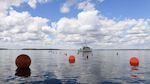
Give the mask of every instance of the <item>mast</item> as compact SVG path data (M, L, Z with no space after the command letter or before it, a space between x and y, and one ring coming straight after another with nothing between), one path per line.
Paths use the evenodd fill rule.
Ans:
M87 47L87 41L84 37L83 40L83 47Z
M85 45L87 48L87 41L85 39Z

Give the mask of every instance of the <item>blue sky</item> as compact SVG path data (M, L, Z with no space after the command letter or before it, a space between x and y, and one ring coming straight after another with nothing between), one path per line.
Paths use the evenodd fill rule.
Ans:
M150 7L149 2L150 4L150 1L148 0L117 0L106 0L101 3L95 0L92 0L91 3L95 4L96 8L105 16L109 18L115 18L113 17L120 19L129 18L133 18L137 19L142 18L150 18L150 12L148 11ZM52 21L56 21L60 19L62 17L75 17L80 11L75 6L71 6L71 11L68 13L63 14L63 13L60 12L60 8L65 2L65 0L57 0L55 1L49 2L42 4L37 4L37 7L35 9L31 8L28 4L24 3L20 6L18 7L14 7L14 9L20 12L24 11L28 11L33 16L38 16L50 19Z
M31 12L29 13L33 16L40 16L41 17L50 19L52 21L57 21L62 17L75 17L76 15L79 11L80 10L76 10L78 9L74 7L70 7L72 8L70 12L71 13L65 13L65 14L60 12L60 8L63 4L64 2L65 4L65 0L58 0L54 1L50 2L50 1L46 3L42 4L37 4L37 7L35 9L31 8L28 4L24 3L20 6L22 7L14 7L14 9L20 12L26 11Z
M150 1L148 0L106 0L98 7L102 14L106 16L112 18L112 17L121 18L119 17L124 18L137 18L135 19L142 18L150 18L150 12L148 11L150 7L149 2L150 4Z
M0 47L19 48L26 47L49 48L71 48L80 48L85 40L87 40L88 45L94 48L149 48L150 36L150 10L149 12L150 4L149 6L150 0L16 0L12 1L8 0L4 0L6 1L0 2L1 7L0 10L0 43L1 43Z

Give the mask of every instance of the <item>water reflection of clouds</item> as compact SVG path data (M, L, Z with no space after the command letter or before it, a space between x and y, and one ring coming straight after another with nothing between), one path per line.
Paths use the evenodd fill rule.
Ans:
M78 52L78 55L83 57L87 59L91 57L92 55L93 57L93 53L91 52Z
M77 78L76 71L73 70L77 70L76 67L76 63L72 63L72 64L69 63L69 59L68 58L70 57L65 55L66 51L61 52L63 51L52 51L55 53L52 53L53 57L53 61L56 63L57 67L55 67L55 69L54 74L55 74L57 79L60 79L63 84L71 84L69 83L73 84L77 84ZM67 53L68 55L70 54L68 53Z
M32 73L30 77L31 80L28 80L28 82L37 83L54 83L54 82L59 84L64 83L78 83L76 82L83 83L91 83L91 84L99 82L102 79L103 75L101 70L104 70L101 68L103 68L101 63L99 61L100 58L96 59L93 59L91 55L93 54L89 53L84 53L85 56L80 56L82 57L76 56L76 63L72 64L69 64L68 57L58 52L60 51L54 51L53 50L54 54L49 53L45 51L39 52L32 51L32 53L29 51L32 61L31 67L31 71ZM86 57L87 54L89 57L88 61L86 60L80 59ZM44 55L44 60L43 58ZM72 53L71 51L70 53ZM17 72L18 74L18 71Z
M57 61L59 70L58 68L58 71L60 72L55 73L60 77L62 78L60 79L68 79L68 80L72 79L76 79L76 84L77 82L82 83L88 83L95 84L100 81L101 77L102 79L101 75L101 71L100 70L101 64L92 63L92 60L89 59L88 61L81 59L82 58L86 57L88 55L91 59L92 53L90 52L85 52L87 53L83 53L81 54L85 56L79 56L81 55L76 56L76 58L77 62L74 64L69 64L68 60L65 60L68 62L63 63L65 62L61 62L63 58L64 57L57 59L56 57ZM59 73L59 76L58 74Z
M1 58L0 65L1 66L0 71L0 82L11 83L34 83L32 84L40 83L44 83L65 84L74 83L72 84L81 83L87 83L94 84L101 83L99 84L112 83L110 84L117 83L134 83L138 82L139 83L143 83L148 82L150 76L149 73L149 64L150 64L148 59L150 59L150 58L148 54L150 53L148 52L144 55L143 59L145 59L140 62L140 67L138 67L138 70L131 69L133 68L129 66L129 62L130 54L134 52L128 51L119 51L117 56L115 51L94 51L93 56L90 56L87 60L86 56L87 54L86 52L85 56L76 55L76 51L61 51L62 52L56 51L49 52L47 51L10 51L9 54L5 52L0 51L2 54L0 58ZM14 74L18 72L15 65L14 61L17 56L22 52L26 52L30 57L31 55L32 63L30 67L31 71L31 72L29 76L27 78L15 76ZM76 59L76 61L74 64L70 64L68 60L69 55L71 55L71 54L75 55ZM67 56L63 53L65 53L67 52Z

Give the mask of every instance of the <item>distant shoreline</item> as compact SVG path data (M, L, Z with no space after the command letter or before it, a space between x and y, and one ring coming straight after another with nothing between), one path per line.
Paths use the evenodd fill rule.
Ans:
M0 48L0 50L62 50L60 49L37 49L31 48L19 49L10 49L4 48Z
M60 49L20 49L23 50L62 50Z
M79 50L77 49L46 49L34 48L30 48L18 49L10 49L4 48L0 48L0 50ZM92 49L95 50L150 50L150 49Z

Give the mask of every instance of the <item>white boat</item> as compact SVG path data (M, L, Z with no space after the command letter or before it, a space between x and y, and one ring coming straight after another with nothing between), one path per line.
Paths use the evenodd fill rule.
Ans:
M77 51L82 52L92 52L92 50L89 46L88 48L87 44L85 40L85 46L84 46Z
M92 52L92 49L91 48L87 46L83 46L83 48L81 48L80 47L79 52Z

